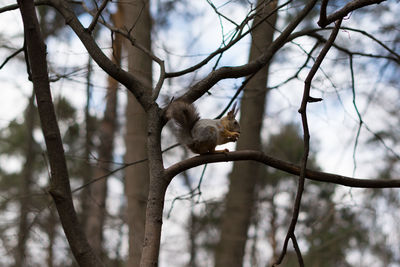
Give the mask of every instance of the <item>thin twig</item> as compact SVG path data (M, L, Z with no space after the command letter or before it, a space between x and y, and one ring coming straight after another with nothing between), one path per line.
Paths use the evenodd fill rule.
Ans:
M297 239L294 233L293 233L291 237L294 249L295 249L296 254L298 261L300 267L304 267L304 261L302 256L301 251L298 244Z
M301 71L305 68L306 68L310 60L310 59L314 58L312 56L313 53L320 44L320 43L321 42L317 41L312 48L307 54L307 58L305 62L303 64L296 72L296 73L284 81L276 85L269 87L269 89L275 89L281 87L281 86L286 84L292 80L298 78Z
M361 115L358 109L356 102L355 82L353 66L353 59L352 55L349 55L349 63L351 79L352 98L352 102L358 118L359 122L355 141L353 149L353 177L354 175L357 167L356 156L356 151L361 130L363 124L363 120Z
M249 81L255 76L257 72L254 72L243 81L241 86L236 90L236 92L227 105L221 113L216 117L213 119L219 119L225 114L236 99L243 90Z
M324 46L313 65L305 81L304 91L301 105L299 111L302 120L304 139L303 137L304 146L304 150L300 168L299 181L294 205L292 217L289 227L280 256L273 266L279 265L282 261L286 254L289 239L292 239L292 243L294 240L294 233L297 222L300 209L301 201L304 188L309 150L309 144L310 136L306 111L307 105L310 99L310 95L311 83L323 60L328 52L332 46L340 29L341 19L336 24L334 29L331 34L327 42Z
M174 207L174 203L179 200L183 200L188 198L192 198L197 195L201 196L200 195L202 194L201 189L202 182L204 177L206 168L207 168L207 164L204 164L204 165L199 181L197 186L196 187L196 188L190 190L189 192L179 196L175 197L172 201L171 206L167 214L167 218L169 218L171 214Z
M111 171L106 174L99 177L95 178L76 188L71 191L73 193L75 193L92 184L98 181L106 178L111 175L120 171L130 166L138 164L144 162L148 160L148 158L145 158L143 159L128 163L117 163L123 166L121 166ZM166 152L176 147L177 147L181 145L178 143L173 145L172 145L163 150L162 153Z
M211 72L204 78L192 86L183 96L178 99L191 103L199 98L220 80L230 78L237 78L247 76L257 71L265 66L282 46L286 44L287 39L297 26L312 9L318 0L310 0L300 12L291 21L282 32L258 58L244 65L232 67L223 67Z
M0 69L1 69L6 65L8 61L12 59L12 58L16 56L23 51L24 51L25 47L21 47L23 48L20 48L14 52L4 60L4 62L0 65Z
M218 55L224 52L230 48L239 41L252 32L256 28L264 21L266 20L276 12L280 9L289 4L293 0L289 0L276 8L269 13L264 17L258 23L254 25L249 29L243 33L244 28L253 17L254 19L255 13L249 14L237 28L236 30L237 34L233 36L230 42L224 46L217 49L200 62L186 69L180 71L174 72L166 72L166 78L171 78L184 75L200 68L209 62L213 58Z
M88 26L87 31L90 33L92 33L95 27L102 12L108 4L109 0L104 0L101 5L100 7L94 16L92 21L90 25Z
M160 75L156 85L153 91L152 98L154 102L158 97L161 89L166 77L165 65L164 60L158 57L148 49L136 41L136 39L132 37L131 33L130 35L130 29L129 31L118 28L102 20L100 20L100 22L113 32L119 34L129 40L131 44L137 48L148 56L153 60L159 64L160 68Z

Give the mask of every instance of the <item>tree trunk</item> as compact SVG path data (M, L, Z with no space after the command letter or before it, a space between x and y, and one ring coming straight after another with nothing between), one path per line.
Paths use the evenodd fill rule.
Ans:
M28 107L26 111L25 123L26 127L26 139L25 162L22 173L21 178L20 193L21 191L20 206L20 211L18 233L18 241L17 248L15 256L15 266L20 267L26 266L26 242L28 238L29 234L29 228L28 217L30 202L31 201L29 196L30 192L30 188L32 181L33 171L33 166L35 158L34 143L33 132L34 128L34 124L36 112L34 105L34 101L35 97L33 92L31 98L30 96Z
M46 258L47 267L52 267L54 266L54 262L55 252L54 254L55 241L57 232L56 227L57 229L57 222L56 215L55 211L53 207L49 207L49 213L47 221L47 233L49 241L48 240L47 255L47 260Z
M149 186L149 171L148 162L144 162L128 167L125 172L125 191L127 198L127 216L129 231L129 257L127 266L132 267L139 266L141 257L144 235L145 217ZM126 111L126 134L125 138L126 148L125 162L133 162L147 158L147 116L145 112L134 96L128 91L128 101ZM128 4L124 4L125 18L125 25L128 29L132 29L131 34L136 41L151 51L151 20L148 0L141 1L137 0L131 0ZM141 79L147 84L151 84L152 78L152 61L150 57L129 43L127 43L128 59L128 67L130 72Z
M58 125L51 94L49 82L46 55L46 47L42 38L35 10L34 4L32 0L17 0L23 22L26 45L27 57L31 66L30 70L30 74L34 87L42 130L44 136L51 173L50 186L49 192L53 198L65 233L75 258L80 266L104 266L97 256L94 254L80 225L78 219L73 203L67 167L60 132Z
M84 150L84 154L83 156L84 160L80 166L81 166L80 170L82 174L82 181L84 185L89 182L92 176L93 172L92 167L90 164L90 160L92 149L92 139L94 130L93 127L93 120L90 115L90 103L92 87L91 83L92 71L92 59L89 55L87 64L86 87L86 95L85 118L85 129ZM87 228L87 221L88 211L90 206L89 202L91 202L90 189L91 188L87 187L82 190L80 197L81 207L80 221L84 228Z
M158 267L158 258L160 246L161 232L163 217L163 212L165 195L169 182L164 175L164 170L161 149L161 139L162 119L160 115L161 111L155 102L148 111L148 153L150 176L150 181L148 199L146 211L145 230L142 255L140 265L140 267Z
M106 105L103 118L100 124L100 145L98 149L98 162L96 168L94 168L94 178L105 176L110 172L112 159L113 159L113 151L114 137L116 129L117 107L117 96L118 82L110 76L108 78L108 88L106 98ZM103 242L103 228L105 220L106 210L107 184L107 178L94 182L90 187L90 201L88 202L86 230L88 238L90 244L97 255L104 259L105 259L102 242ZM122 40L121 36L117 34L113 43L113 48L112 57L115 64L120 65L121 58ZM117 27L122 27L123 21L123 14L121 8L118 8L117 13L112 16L114 23Z
M226 198L225 210L222 216L220 225L221 233L220 239L215 256L215 266L221 267L223 266L238 267L242 265L246 242L248 229L250 224L254 206L255 190L258 178L260 174L260 164L250 161L244 162L235 162L230 177L230 182L229 191ZM237 150L246 149L261 150L261 139L260 135L265 108L265 102L267 90L268 70L269 66L265 65L249 82L245 88L240 108L241 112L240 123L242 131L237 146ZM253 31L249 61L253 60L259 56L268 46L272 42L274 31L273 25L275 25L277 15L275 13ZM255 25L274 9L277 5L277 1L271 1L259 0L257 4L257 15L252 23Z

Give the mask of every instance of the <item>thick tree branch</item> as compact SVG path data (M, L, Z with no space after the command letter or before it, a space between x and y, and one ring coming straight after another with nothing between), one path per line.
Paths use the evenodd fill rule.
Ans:
M331 23L339 19L341 19L348 15L350 13L355 10L369 5L378 4L384 1L386 0L353 0L345 5L344 7L330 15L326 16L326 10L320 12L320 18L317 24L321 27L325 27ZM323 5L320 7L326 9L327 3L328 1L323 0Z
M5 6L1 8L0 9L0 13L1 13L18 9L18 4L13 4ZM50 1L48 0L38 0L34 1L34 3L35 6L45 5L49 5L50 3Z
M198 166L209 163L249 160L253 160L259 162L276 169L298 176L300 172L300 168L298 165L269 156L260 151L244 150L231 152L196 156L177 163L171 166L165 170L164 175L165 179L169 182L179 173ZM349 187L360 188L400 188L400 179L367 179L353 178L335 174L328 173L307 169L305 173L306 174L306 178L315 181L337 184Z
M17 0L19 5L23 21L28 57L31 64L32 80L36 97L40 120L45 141L49 160L51 173L50 188L49 192L52 196L56 205L60 220L74 256L80 266L104 266L91 249L79 223L73 204L69 179L63 147L52 100L49 83L46 56L46 48L41 35L38 21L36 16L34 4L33 0Z
M259 58L245 65L233 67L223 67L211 72L208 76L198 82L193 86L181 97L178 99L191 103L199 98L218 82L223 79L244 77L257 71L266 65L272 58L277 51L286 43L287 39L297 26L311 10L316 4L317 0L311 0L304 8L291 22L286 28Z

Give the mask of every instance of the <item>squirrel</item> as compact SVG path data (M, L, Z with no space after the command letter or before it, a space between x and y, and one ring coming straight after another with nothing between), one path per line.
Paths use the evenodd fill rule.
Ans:
M237 112L235 103L232 109L222 119L201 119L197 110L194 105L181 101L176 101L171 103L167 109L166 115L167 119L172 119L175 123L177 127L177 134L178 140L189 148L192 152L197 154L218 153L230 152L228 149L220 150L215 150L215 146L231 142L236 142L240 135L240 126L235 117Z

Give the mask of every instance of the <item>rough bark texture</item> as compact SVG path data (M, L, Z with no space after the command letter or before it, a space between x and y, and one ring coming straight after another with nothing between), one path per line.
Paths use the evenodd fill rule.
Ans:
M247 161L245 162L235 162L230 178L230 185L225 204L225 210L222 216L221 227L221 237L216 251L215 260L215 267L228 266L232 267L237 266L242 266L243 259L247 237L247 233L251 220L254 203L255 189L260 173L260 165L255 162ZM237 150L246 149L261 150L261 139L260 135L265 107L265 101L267 90L266 86L268 78L268 63L249 82L245 88L241 105L241 111L240 124L242 129L240 138L237 145ZM250 53L249 62L259 57L266 49L272 41L274 30L271 25L275 25L276 19L276 13L254 30L252 36L252 43ZM259 0L257 4L258 8L253 24L256 24L272 10L276 7L278 1L271 1Z
M150 186L146 212L146 222L142 256L140 264L141 267L154 267L158 266L158 258L160 246L161 232L165 193L169 183L164 174L164 170L161 149L161 129L162 127L160 110L157 104L153 104L148 113L148 154L150 174Z
M23 166L23 169L21 179L21 189L20 208L20 212L18 232L18 242L16 251L15 256L15 266L22 267L26 266L26 242L28 238L29 234L29 229L28 216L30 203L31 199L29 197L32 180L33 172L33 165L35 158L34 144L33 131L34 127L34 123L36 112L34 105L34 95L33 93L29 100L28 108L26 112L25 122L26 128L26 138L25 163Z
M34 4L32 0L18 0L18 3L23 21L28 57L31 68L31 76L33 83L43 133L45 140L50 167L51 175L51 185L49 191L53 198L65 233L74 256L80 266L104 266L95 255L90 247L79 223L72 199L68 173L59 129L50 90L48 75L46 56L46 48L41 35L38 21L36 16Z
M144 236L146 205L148 196L149 180L149 170L148 161L128 167L125 172L125 190L127 198L127 217L129 229L129 252L128 267L134 267L139 266L140 262ZM125 162L132 162L147 158L147 116L143 108L132 94L128 91L128 101L126 111L126 134L125 138L126 148ZM135 40L150 51L151 49L151 19L149 11L149 1L132 0L127 4L123 4L125 15L125 28L132 29L131 34ZM128 64L129 72L142 79L147 84L151 84L152 78L152 61L150 57L129 43L127 43L128 59Z
M93 171L95 178L107 175L111 170L111 164L113 157L114 138L116 129L117 107L117 96L118 82L110 76L108 78L108 87L106 97L106 107L104 112L104 116L100 124L100 137L99 135L100 145L98 149L98 162ZM90 186L90 200L87 212L87 222L85 231L87 234L89 242L96 254L105 260L103 248L103 228L106 216L107 179L108 178L97 181ZM122 38L120 35L115 35L115 39L113 43L113 51L111 56L115 64L119 65L121 60ZM123 14L120 7L115 15L112 16L115 26L122 27L123 21Z

